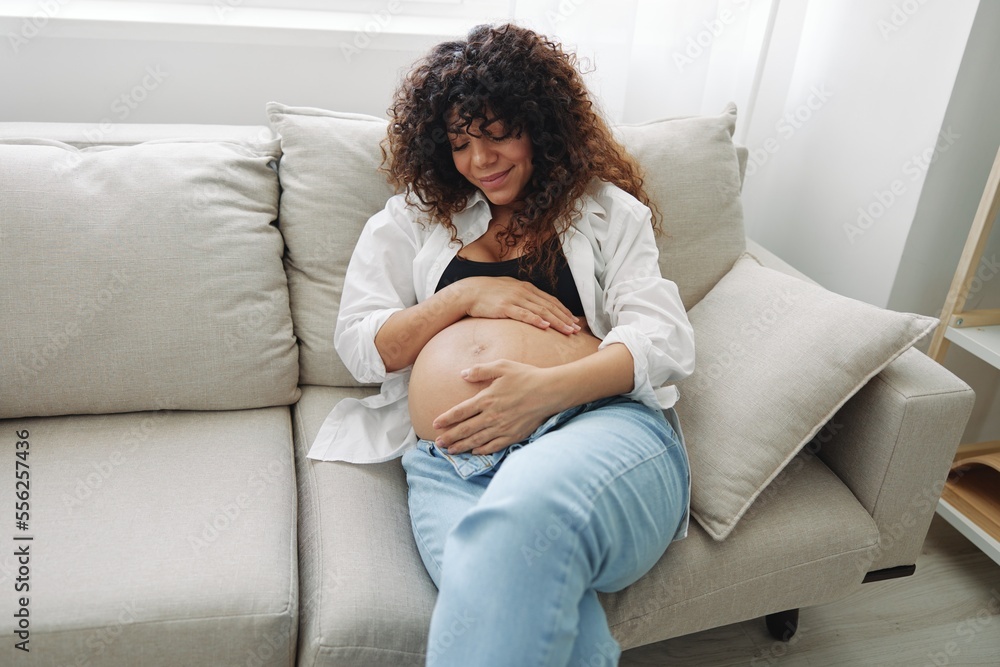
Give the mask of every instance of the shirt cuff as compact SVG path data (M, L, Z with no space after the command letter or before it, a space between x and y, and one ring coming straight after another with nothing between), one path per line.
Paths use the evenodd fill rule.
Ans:
M362 362L355 375L359 382L373 383L382 382L386 379L387 373L384 363L375 343L376 334L388 319L395 313L404 309L396 307L375 311L366 316L359 324L359 328L362 333L361 358Z
M632 326L626 325L621 325L613 328L600 344L598 350L602 349L611 344L618 343L624 344L629 351L633 358L633 389L625 396L655 409L661 409L660 401L649 380L648 365L649 352L653 342L644 334Z

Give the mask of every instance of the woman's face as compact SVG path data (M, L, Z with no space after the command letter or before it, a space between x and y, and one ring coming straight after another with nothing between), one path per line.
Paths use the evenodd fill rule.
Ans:
M523 199L533 171L532 159L533 152L532 143L526 131L517 136L512 134L505 137L506 129L499 120L485 125L491 136L484 134L482 121L476 120L467 128L455 128L453 113L449 123L450 130L448 134L455 166L464 177L483 192L494 206L505 206Z

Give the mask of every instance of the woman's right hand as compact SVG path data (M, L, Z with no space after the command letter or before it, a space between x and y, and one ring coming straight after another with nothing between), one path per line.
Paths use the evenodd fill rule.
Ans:
M466 304L466 313L471 317L518 320L545 330L549 327L568 335L581 330L578 320L557 298L539 289L531 283L511 277L472 276L458 281L451 285L460 291Z

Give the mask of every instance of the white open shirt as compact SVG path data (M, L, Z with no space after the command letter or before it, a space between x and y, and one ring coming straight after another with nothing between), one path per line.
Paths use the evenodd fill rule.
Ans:
M460 249L444 226L417 222L425 217L400 194L390 198L383 210L369 219L360 237L347 270L334 339L335 348L348 369L359 382L382 382L380 393L363 399L345 398L338 402L322 425L307 456L311 459L357 463L379 463L399 457L418 441L409 420L407 393L410 368L388 373L373 340L380 327L394 313L431 297L443 272ZM626 345L634 360L634 386L627 396L655 408L668 409L678 401L678 390L671 384L693 373L695 360L694 335L675 283L661 277L649 208L618 187L595 179L579 202L580 215L561 241L592 334L601 340L600 349L617 341ZM467 245L486 233L491 216L488 199L478 190L452 219L462 243Z

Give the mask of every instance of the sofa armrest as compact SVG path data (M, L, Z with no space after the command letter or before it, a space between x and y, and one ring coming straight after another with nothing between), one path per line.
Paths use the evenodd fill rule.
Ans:
M875 520L880 532L880 543L872 563L858 564L864 572L914 564L922 546L956 450L973 407L975 396L972 389L948 370L916 349L910 348L870 381L837 412L828 430L837 433L819 449L818 455L845 483Z
M916 349L911 347L870 381L840 409L821 434L833 434L827 442L819 443L818 455L845 483L875 520L880 532L880 543L872 563L864 559L857 564L860 573L914 564L922 546L956 450L973 407L975 396L971 388L948 370ZM747 249L766 266L811 282L815 282L752 240L747 238Z

